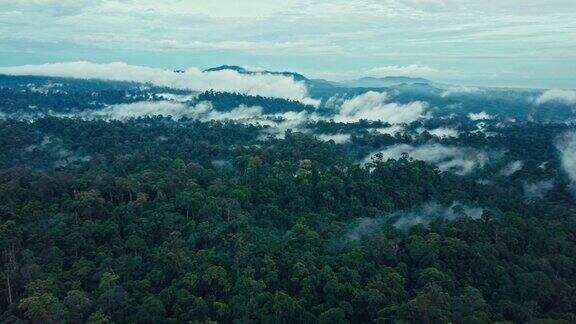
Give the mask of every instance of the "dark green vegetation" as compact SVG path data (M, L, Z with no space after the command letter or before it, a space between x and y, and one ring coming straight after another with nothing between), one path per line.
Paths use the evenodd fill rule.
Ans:
M135 322L147 323L202 321L237 322L350 322L486 323L494 321L524 322L548 317L567 323L576 321L576 227L574 208L567 193L545 200L525 200L512 179L503 179L496 185L481 185L469 178L439 172L434 166L406 159L374 162L363 167L351 162L346 146L316 140L310 135L288 132L285 140L258 141L259 128L234 124L182 122L159 118L143 119L126 123L48 118L33 123L10 121L0 123L0 239L4 266L0 285L2 322ZM401 231L385 221L357 241L348 235L360 218L373 217L430 201L448 204L457 201L489 207L479 219L460 218L452 222L437 220L427 228L420 225ZM54 168L55 150L67 150L75 155ZM529 152L534 139L516 143ZM510 130L510 139L528 129ZM43 141L49 148L33 147Z
M55 118L102 109L108 105L165 100L175 96L187 110L202 101L209 101L216 111L229 111L241 105L262 107L264 114L306 111L329 117L336 109L325 102L341 87L303 79L324 105L317 109L294 101L217 92L196 93L132 83L50 78L0 76L0 320L4 323L349 323L576 323L576 206L558 146L559 137L575 130L574 124L541 122L572 114L570 106L553 104L527 108L526 97L536 92L497 90L445 96L440 89L426 84L401 84L389 89L397 102L427 101L433 117L399 125L361 120L348 123L336 123L328 119L306 121L277 139L267 126L229 122L201 122L187 118L151 117L113 121ZM437 165L416 160L405 155L389 160L372 154L402 145ZM350 135L343 144L317 139L321 135ZM472 122L466 114L486 111L495 118ZM452 129L457 135L444 137L429 133L439 129ZM364 92L369 89L346 89L340 100ZM376 131L393 126L403 129L392 135ZM462 167L465 172L441 172L451 164ZM420 221L398 223L417 213ZM522 164L511 172L503 172L517 161Z
M312 112L315 108L309 105L305 105L299 102L283 99L262 97L260 96L251 96L235 93L226 93L220 92L208 91L198 95L198 96L193 102L197 103L204 101L208 101L212 103L215 110L226 111L239 106L239 105L252 106L257 106L262 107L262 112L265 114L270 114L281 113L291 111L299 112L302 111Z

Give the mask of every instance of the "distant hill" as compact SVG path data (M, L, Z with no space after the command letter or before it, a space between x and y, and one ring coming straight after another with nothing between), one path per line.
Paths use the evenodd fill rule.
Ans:
M235 71L239 73L249 73L251 72L247 70L242 67L233 65L221 65L221 66L210 68L203 71L206 72L210 72L226 70L230 70Z
M332 83L336 86L341 87L358 87L369 88L388 87L403 84L430 84L434 82L423 78L419 78L396 76L388 76L380 78L372 77L365 77L358 79Z
M251 71L239 66L231 65L222 65L217 67L211 68L204 70L204 72L208 72L221 71L228 70L235 71L241 74L255 74L259 73L262 74L279 75L283 76L292 77L296 81L304 81L308 80L306 77L298 73L290 72L284 72L266 71L268 70L260 71Z

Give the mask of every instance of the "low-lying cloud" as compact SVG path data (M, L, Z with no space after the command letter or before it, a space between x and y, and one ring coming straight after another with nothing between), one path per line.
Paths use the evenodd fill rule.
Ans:
M390 102L388 94L384 92L369 91L365 93L344 101L341 106L337 114L333 119L338 122L356 122L360 120L379 121L384 121L392 124L409 123L424 117L428 106L426 102L416 101L406 104L401 104Z
M223 121L228 120L246 123L260 123L264 125L277 125L279 122L268 120L272 118L286 120L298 119L290 113L269 115L263 114L263 107L239 105L238 107L225 111L215 110L211 102L205 101L200 102L194 106L190 106L185 103L172 101L144 101L132 103L112 105L100 110L80 113L77 116L84 118L91 119L95 118L109 120L118 120L122 121L134 118L149 116L156 116L160 115L178 120L184 117L204 121Z
M0 67L0 74L46 76L88 79L95 79L149 83L159 86L198 91L213 90L227 92L236 92L251 95L257 95L294 100L307 104L318 105L319 101L309 98L307 88L304 82L295 81L292 77L259 73L249 74L243 74L230 70L204 72L195 68L190 68L182 73L162 69L131 65L121 62L101 64L82 61L77 62L53 63L38 65L29 65L10 67Z
M458 130L446 127L438 127L440 128L430 129L421 128L417 129L418 133L422 133L425 131L434 136L436 136L440 138L445 138L452 137L456 138L458 137L460 133Z
M531 183L525 182L523 185L524 193L527 198L542 198L550 191L554 188L555 184L555 179L547 179L549 180L544 180L536 182Z
M194 106L190 106L185 103L170 101L157 101L153 102L145 101L127 104L112 105L100 110L85 112L74 115L66 115L66 117L78 117L86 119L93 119L116 120L125 121L133 118L157 116L160 115L166 117L170 116L173 120L178 120L184 117L201 121L233 121L238 123L260 125L265 127L263 139L267 136L272 136L278 138L283 138L285 131L289 129L303 131L306 122L315 118L315 114L309 114L304 111L300 112L290 112L274 114L264 114L262 107L241 105L232 109L225 111L215 110L211 102L205 101L200 102ZM320 139L327 140L333 139L338 143L343 142L346 138L349 139L350 135L341 134L339 135L330 135Z
M98 110L81 112L76 115L77 116L88 119L99 118L109 120L118 120L122 121L134 118L159 115L166 116L172 116L175 120L185 117L190 117L194 116L195 107L190 107L183 103L171 101L144 101L140 102L114 105Z
M499 174L502 176L510 176L515 173L519 171L523 168L523 162L521 161L514 161L505 166L504 168L500 170Z
M474 208L456 202L448 207L435 203L431 203L425 204L415 209L399 213L394 216L401 216L394 224L395 227L400 228L407 228L412 226L421 224L426 226L436 219L455 220L459 218L465 218L478 219L482 216L484 209L482 208Z
M417 160L425 161L436 165L440 170L454 173L460 175L465 175L470 173L476 169L481 168L488 162L489 158L487 153L478 149L463 147L447 146L437 143L432 144L427 144L419 146L414 146L406 144L399 144L391 146L380 152L384 159L396 159L401 157L403 153L407 153L411 157ZM370 161L373 155L365 160L365 162Z
M351 134L319 134L315 136L322 141L333 141L337 144L341 144L345 143L350 142L351 138Z
M571 181L572 190L576 198L576 132L568 132L559 138L556 145L561 154L561 160L562 166Z
M66 147L63 142L62 139L54 137L50 135L46 135L36 144L29 145L23 149L26 154L33 154L37 151L40 151L44 153L47 160L45 162L55 168L62 167L75 162L85 162L90 161L91 157L78 151L74 151Z
M534 103L537 105L541 105L547 103L553 102L560 103L568 105L572 105L576 104L576 91L568 90L548 90L543 93L537 98L535 99Z
M399 125L392 125L388 127L379 128L375 128L374 131L381 134L385 134L393 136L397 134L397 133L401 133L404 132L405 128L403 126Z
M479 113L470 113L468 114L468 118L473 121L485 120L489 120L494 118L494 116L490 115L484 111L483 111Z

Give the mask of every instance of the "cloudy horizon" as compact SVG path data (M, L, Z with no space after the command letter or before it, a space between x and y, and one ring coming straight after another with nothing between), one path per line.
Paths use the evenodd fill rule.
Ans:
M0 0L0 67L76 61L88 61L98 63L124 62L128 64L167 69L207 68L226 64L241 65L249 68L299 72L309 77L336 80L352 79L364 76L401 76L422 77L441 82L466 85L550 88L573 88L576 83L576 69L566 67L566 62L576 60L576 2L571 0L552 0L545 3L534 0L510 0L504 4L495 0L478 1L472 0L364 0L352 3L341 0L328 1L320 0L253 1L240 3L228 0L213 1L209 3L192 3L176 0L162 2L121 0L22 0L17 2Z

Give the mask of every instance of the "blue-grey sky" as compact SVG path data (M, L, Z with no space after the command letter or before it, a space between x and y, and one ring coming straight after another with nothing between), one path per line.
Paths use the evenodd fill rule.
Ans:
M576 0L243 0L186 1L182 0L0 0L0 66L10 66L84 60L99 63L122 61L130 64L173 69L193 67L204 68L225 64L235 64L257 69L287 70L300 72L310 77L338 80L367 76L403 75L424 77L439 81L475 85L562 88L576 88Z

